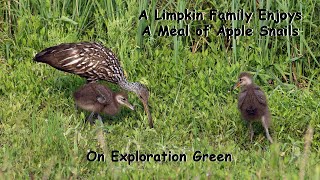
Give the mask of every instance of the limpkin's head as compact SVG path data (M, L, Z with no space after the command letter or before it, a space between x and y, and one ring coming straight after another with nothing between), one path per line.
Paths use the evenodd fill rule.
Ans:
M238 81L234 87L234 89L235 89L241 86L241 87L249 85L253 84L252 83L252 78L251 74L246 72L241 72L243 73L240 73Z
M142 102L146 113L148 117L149 123L149 125L152 129L153 127L153 123L151 115L149 110L148 103L149 96L149 92L146 86L138 82L134 82L136 83L133 83L134 87L134 92L137 94L139 98Z

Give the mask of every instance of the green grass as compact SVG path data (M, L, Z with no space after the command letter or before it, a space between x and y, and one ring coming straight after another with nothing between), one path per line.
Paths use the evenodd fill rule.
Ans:
M320 38L319 1L270 2L262 1L258 4L253 0L248 2L224 1L211 3L200 1L175 3L175 1L162 2L125 1L45 1L30 0L22 2L10 1L1 1L0 10L0 179L50 178L61 179L144 178L169 179L185 178L240 179L320 179L320 119L319 52ZM134 94L129 93L129 100L137 107L134 112L124 108L116 117L103 116L104 124L89 125L83 121L89 112L75 110L72 93L86 81L78 76L59 71L47 65L33 62L32 58L38 52L47 47L65 42L78 42L81 41L97 41L112 49L118 56L129 80L142 82L147 85L150 91L150 106L155 125L155 129L150 129L141 103ZM227 11L244 8L248 11L253 11L258 8L267 8L303 12L303 21L295 21L294 26L300 28L301 32L299 37L244 37L228 42L224 37L216 36L213 32L207 37L158 37L154 32L161 25L173 25L181 27L188 23L193 29L211 23L216 28L220 27L221 22L169 22L148 20L139 22L138 17L141 10L146 9L149 13L156 8L177 11L187 7L207 12L212 8ZM228 92L242 70L254 73L255 82L266 92L273 120L271 134L275 141L272 145L268 142L260 125L256 123L254 142L250 143L248 130L237 109L237 91ZM132 153L138 150L142 153L161 153L165 151L179 154L185 152L188 156L187 162L136 162L130 165L125 162L111 162L111 150L118 150L123 153ZM205 153L230 153L233 157L232 162L192 162L192 155L197 149ZM90 162L85 159L89 149L106 155L106 162ZM151 25L152 35L143 37L140 32L147 25ZM308 126L313 130L312 140L305 140ZM255 27L269 23L253 20L249 26ZM116 85L106 83L115 90L120 90ZM232 26L240 26L244 23L240 21ZM284 26L285 22L276 26Z

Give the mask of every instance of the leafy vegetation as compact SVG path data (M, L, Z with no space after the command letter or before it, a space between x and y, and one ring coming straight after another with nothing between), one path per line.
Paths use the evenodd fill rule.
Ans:
M164 2L135 0L123 1L118 0L108 1L81 0L43 1L32 0L20 1L0 1L0 132L0 177L9 179L14 178L53 178L57 179L82 178L169 178L274 179L320 179L319 124L320 75L319 61L320 23L320 2L308 0L282 1L218 1L214 2L200 1L170 1ZM150 129L141 104L135 94L129 94L129 100L138 108L133 112L124 108L116 117L104 117L104 123L91 126L83 122L88 112L76 111L71 94L86 81L78 76L59 71L47 65L35 63L32 59L36 53L47 47L66 42L78 42L80 41L97 41L112 49L119 58L128 78L132 81L140 81L147 85L151 92L150 105L156 128ZM213 21L155 21L152 14L157 9L171 11L181 11L186 8L193 9L206 13L211 9L217 9L224 12L242 9L253 12L260 8L294 12L301 11L303 16L302 21L294 21L293 26L300 29L300 35L296 37L263 37L256 33L252 36L245 36L229 40L221 36L216 36L216 30L224 23L228 26L239 27L246 22L240 21L229 22ZM260 125L256 125L254 142L250 143L247 127L240 117L237 108L237 92L230 90L240 71L253 72L256 83L266 92L273 119L271 131L275 143L270 145L266 138ZM159 153L170 151L177 154L185 153L189 156L187 162L135 162L129 166L127 162L111 162L111 150L118 150L123 153L133 153L138 150L142 153ZM188 37L158 37L156 31L160 25L181 27L190 24L192 30L210 23L214 28L207 37L192 35ZM198 150L207 153L230 153L234 159L230 162L194 162L191 158L193 153ZM89 149L106 155L106 162L88 161L86 156ZM257 28L270 21L260 21L255 17L247 26ZM138 20L141 10L146 10L152 17L147 20ZM142 36L142 32L148 24L151 28L151 36ZM287 22L271 25L275 27L285 26ZM114 89L119 90L118 86L107 84Z

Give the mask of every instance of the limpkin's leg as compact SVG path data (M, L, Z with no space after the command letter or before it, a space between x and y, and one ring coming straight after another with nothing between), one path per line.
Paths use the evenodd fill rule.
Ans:
M273 141L269 133L268 127L266 123L266 117L264 116L262 116L262 119L261 119L263 127L264 127L266 134L268 140L272 143L273 143Z
M250 136L250 141L252 144L254 133L252 126L252 122L249 122L249 126Z
M86 119L86 121L90 122L90 124L94 124L94 118L95 114L93 111Z

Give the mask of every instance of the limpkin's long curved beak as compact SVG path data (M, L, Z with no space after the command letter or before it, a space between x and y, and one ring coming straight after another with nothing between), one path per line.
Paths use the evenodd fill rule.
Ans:
M150 128L153 128L153 122L150 111L149 112L148 101L144 101L146 100L141 99L142 103L143 103L144 109L148 117L149 123Z

